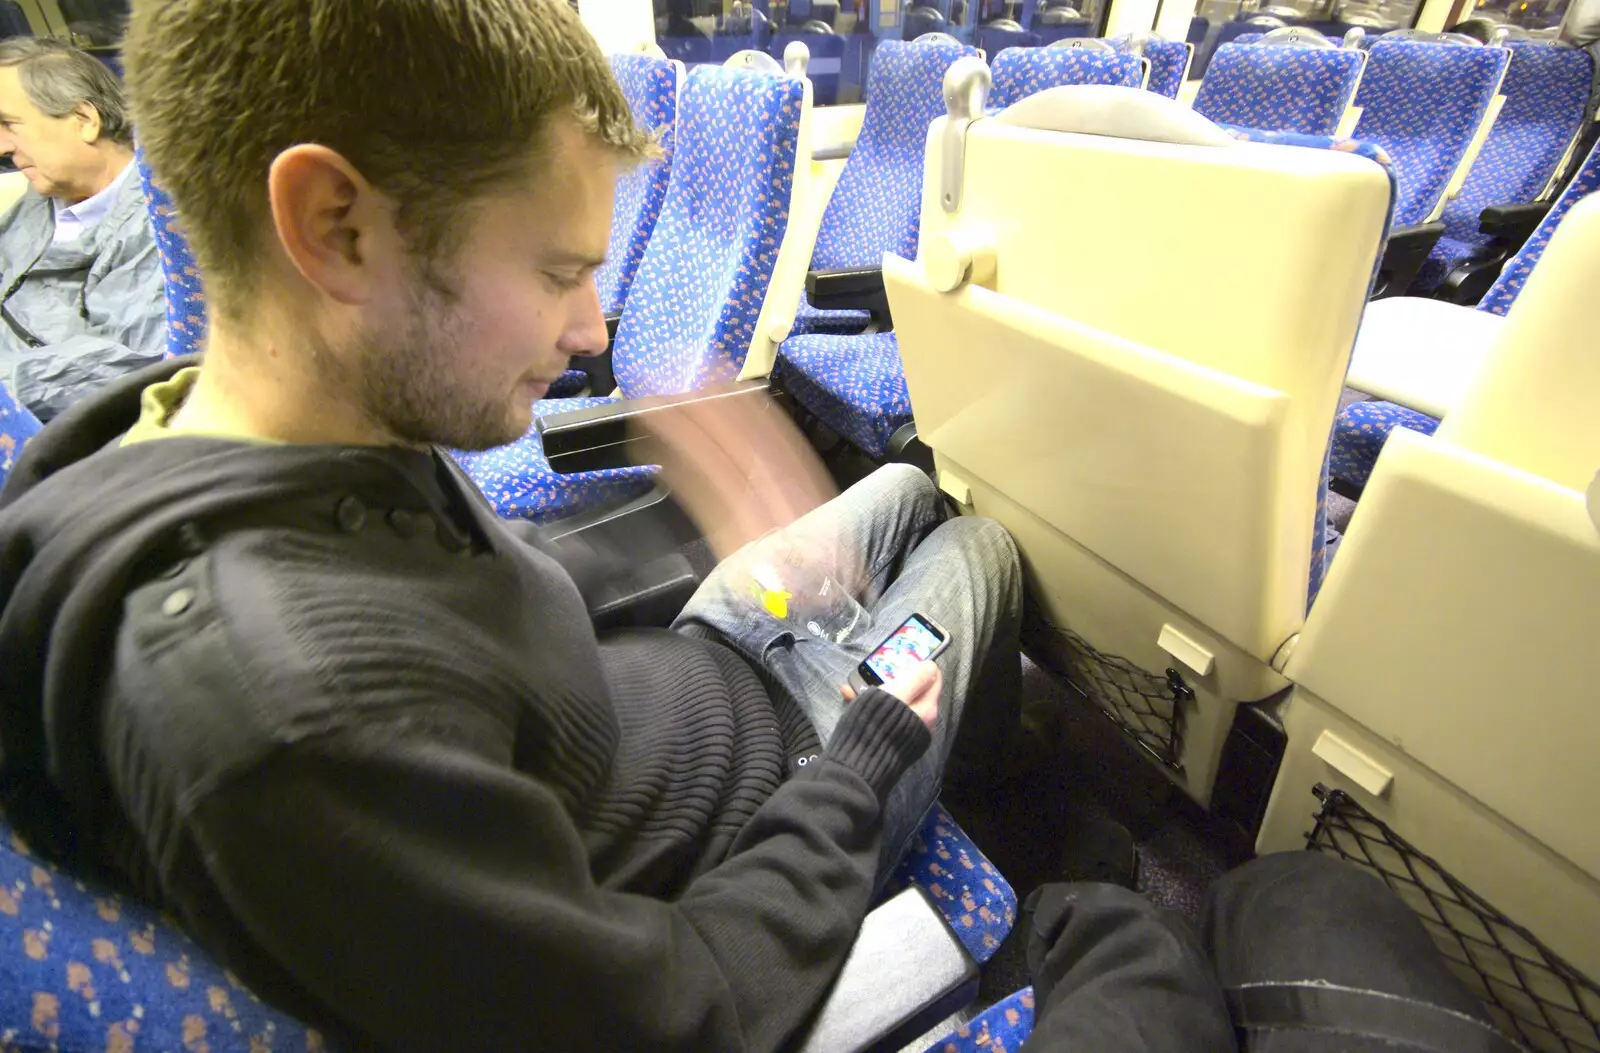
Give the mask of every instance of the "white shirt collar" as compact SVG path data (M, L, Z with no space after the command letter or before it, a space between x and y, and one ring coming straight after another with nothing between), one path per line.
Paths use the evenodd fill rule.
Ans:
M89 198L70 206L56 205L56 228L53 243L75 242L109 213L122 187L135 167L131 160L119 174L103 189Z

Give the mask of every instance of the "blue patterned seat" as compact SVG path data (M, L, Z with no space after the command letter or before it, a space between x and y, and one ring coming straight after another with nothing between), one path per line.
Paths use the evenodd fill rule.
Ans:
M1464 157L1501 84L1510 55L1507 49L1427 42L1380 40L1372 46L1356 102L1363 110L1354 138L1381 146L1393 161L1399 183L1399 196L1394 210L1393 227L1398 230L1426 222L1436 209L1450 181Z
M924 1053L1017 1053L1032 1031L1035 1018L1034 989L1029 985L993 1005L950 1034L928 1046Z
M1367 56L1358 50L1322 49L1288 46L1252 46L1233 43L1218 48L1195 100L1193 109L1214 121L1239 126L1314 135L1333 136L1355 94Z
M993 85L989 98L989 106L1006 107L1025 97L1054 87L1066 85L1108 85L1137 88L1144 86L1144 65L1137 56L1127 53L1110 53L1070 48L1011 48L999 53L992 62Z
M1594 73L1592 57L1584 50L1541 41L1521 40L1506 42L1511 58L1501 91L1506 100L1458 195L1447 204L1440 218L1447 228L1411 289L1418 294L1434 289L1454 268L1485 249L1493 239L1479 230L1480 214L1486 207L1522 204L1538 199L1582 125Z
M609 57L611 69L623 91L636 124L654 137L661 150L660 158L625 171L617 182L607 257L595 276L602 312L608 315L619 313L660 213L670 174L678 93L683 73L680 63L644 54L617 54ZM581 370L567 370L547 391L547 398L569 397L585 390L589 377Z
M99 889L32 857L4 821L0 819L0 929L7 952L0 954L0 1032L5 1050L59 1051L208 1050L212 1053L313 1053L331 1048L320 1034L259 1001L234 977L219 966L172 922L142 903Z
M205 298L198 270L186 240L179 228L178 214L170 197L154 181L141 152L137 157L138 171L146 197L154 238L162 264L167 314L167 357L186 355L200 350L207 328Z
M841 436L874 459L883 460L890 454L890 437L913 417L895 337L890 333L848 335L819 331L792 336L781 346L773 382ZM1013 48L1001 52L994 61L992 103L1001 108L1031 94L1061 85L1094 84L1139 87L1144 78L1143 63L1133 54L1095 52L1081 49ZM895 253L911 258L915 252L915 226L909 253L901 246Z
M1383 401L1377 400L1350 404L1336 420L1332 453L1332 476L1356 490L1365 487L1384 442L1395 427L1406 427L1431 435L1440 422L1435 418ZM1522 289L1562 219L1578 201L1600 190L1600 143L1597 143L1528 242L1505 266L1499 277L1475 308L1460 308L1505 316Z
M625 95L636 124L655 139L663 154L659 159L632 169L618 179L606 261L595 275L602 311L608 315L620 312L661 212L670 176L681 67L668 60L641 54L610 55L610 67Z
M41 424L27 408L17 401L8 388L0 384L0 487L4 484L23 446L29 438L40 430Z
M1016 917L1017 899L1014 890L942 806L936 804L885 890L886 898L914 885L926 892L968 952L980 964L989 960L1011 930Z
M975 49L943 42L885 41L876 45L869 70L863 125L822 217L811 263L811 269L877 268L886 252L914 259L917 250L925 143L930 123L944 113L942 86L944 73L959 57L978 55ZM792 333L859 333L869 321L866 312L819 311L802 302Z
M736 378L742 368L787 226L798 139L806 100L803 80L703 65L691 71L680 96L674 162L661 213L625 302L612 351L613 368L621 397L680 394ZM456 455L502 516L549 521L645 492L653 484L656 469L646 466L561 476L550 471L536 428L519 440L492 450ZM544 399L535 407L540 417L595 404L591 400Z
M1150 71L1146 89L1169 98L1177 98L1179 91L1187 76L1194 52L1193 45L1182 41L1171 41L1155 37L1149 37L1143 41L1142 56L1150 61ZM1131 34L1108 38L1111 44L1121 50L1131 49L1134 39Z

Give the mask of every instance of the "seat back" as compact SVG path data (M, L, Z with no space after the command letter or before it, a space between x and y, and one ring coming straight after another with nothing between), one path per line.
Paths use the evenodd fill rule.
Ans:
M1110 42L1120 50L1131 50L1137 43L1140 54L1150 62L1150 71L1145 87L1152 92L1175 99L1187 76L1194 52L1194 46L1188 42L1167 40L1153 34L1126 35L1110 38Z
M1424 885L1447 899L1418 904L1474 984L1499 1006L1512 1034L1537 1049L1590 1049L1600 1042L1600 849L1590 803L1600 792L1592 745L1600 731L1592 684L1593 645L1600 635L1600 534L1584 500L1600 465L1600 365L1592 334L1593 292L1600 284L1600 198L1575 204L1494 340L1482 369L1432 438L1400 428L1386 443L1319 600L1284 670L1308 697L1291 705L1289 776L1273 799L1304 800L1314 782L1339 787L1428 858L1428 869L1450 873L1450 884L1410 868L1412 898ZM1302 816L1268 814L1262 849L1304 843ZM1393 846L1381 846L1366 858L1407 876Z
M1194 101L1195 110L1214 121L1250 128L1327 136L1334 134L1355 96L1367 55L1358 49L1249 45L1234 43L1218 48Z
M1586 51L1560 44L1517 39L1504 44L1511 57L1501 92L1506 100L1469 171L1459 194L1447 204L1440 218L1446 224L1446 236L1472 243L1485 243L1488 237L1479 233L1479 216L1484 207L1526 203L1538 199L1581 128L1589 98L1595 63Z
M1518 253L1506 264L1495 283L1479 302L1478 309L1501 315L1506 314L1528 280L1561 222L1577 203L1600 189L1600 141L1597 141L1550 211Z
M950 42L881 41L873 52L868 77L866 109L861 131L822 217L811 264L813 268L876 267L885 252L914 258L917 250L923 173L923 153L929 124L944 112L942 85L945 72L958 58L977 54L975 49Z
M1385 39L1373 44L1356 100L1363 111L1354 137L1382 146L1396 166L1400 189L1393 223L1399 229L1431 220L1443 206L1446 193L1471 155L1501 85L1510 54L1505 48Z
M885 270L918 436L933 449L945 488L975 512L999 519L1016 536L1046 615L1079 679L1107 694L1117 682L1146 685L1149 697L1105 703L1198 800L1207 800L1234 704L1265 697L1283 685L1269 665L1278 648L1304 623L1325 454L1342 381L1386 229L1393 184L1385 167L1346 142L1315 150L1236 140L1176 101L1123 88L1054 88L975 124L966 133L958 209L945 213L936 186L925 190L922 266L887 260ZM1047 192L1059 185L1094 185L1107 191L1088 214ZM1076 266L1061 244L1094 245L1096 267ZM941 293L936 278L960 273L957 291ZM1169 249L1154 261L1138 248L1158 240Z
M682 393L742 375L785 242L791 205L801 173L809 172L810 85L801 77L703 65L690 71L679 99L674 161L659 220L638 268L618 326L613 349L613 366L620 392L627 397ZM799 293L798 284L787 298L790 319ZM770 368L770 354L759 375Z
M1098 52L1073 48L1011 48L999 53L992 62L993 84L989 98L990 104L996 107L1009 106L1024 97L1057 86L1094 84L1144 88L1150 66L1149 62L1131 54Z
M207 315L201 279L189 246L180 228L177 210L170 197L156 182L141 152L137 157L138 171L145 194L155 241L161 261L167 314L167 358L200 351L207 328Z
M611 68L627 99L635 122L655 139L661 151L660 158L631 168L618 177L607 258L595 277L603 311L609 315L620 311L659 215L671 170L678 93L684 73L682 64L648 54L616 54L609 57Z
M29 438L40 430L41 424L33 414L15 398L8 388L0 383L0 487L4 484L23 446Z

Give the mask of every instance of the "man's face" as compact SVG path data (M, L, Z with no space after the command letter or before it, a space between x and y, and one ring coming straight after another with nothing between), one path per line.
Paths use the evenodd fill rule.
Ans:
M93 173L100 165L92 145L93 138L85 139L85 121L76 113L60 118L48 117L33 104L22 87L19 69L15 66L0 68L0 154L8 154L36 192L73 203L85 199L85 173Z
M400 440L466 449L485 449L521 438L531 425L532 405L567 367L571 355L603 352L608 338L593 276L607 249L618 162L612 153L569 121L554 125L546 141L548 160L526 186L512 188L486 200L476 212L456 257L437 268L447 290L428 280L413 260L394 268L390 291L369 304L356 366L360 398L367 414Z

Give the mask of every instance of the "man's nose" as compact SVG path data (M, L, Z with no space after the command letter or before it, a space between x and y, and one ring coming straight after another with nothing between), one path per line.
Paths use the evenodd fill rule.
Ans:
M610 339L595 283L591 281L585 284L583 289L574 293L574 301L567 325L560 342L560 349L572 355L593 356L603 353L609 345Z

